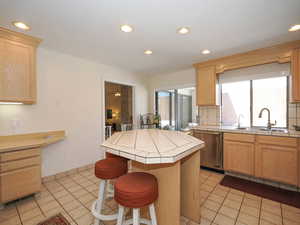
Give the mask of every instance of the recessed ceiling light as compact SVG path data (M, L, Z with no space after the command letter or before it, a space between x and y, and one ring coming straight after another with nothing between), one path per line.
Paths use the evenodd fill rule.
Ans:
M153 53L152 50L146 50L145 49L144 54L149 55L151 55Z
M210 50L206 49L202 51L202 54L210 54Z
M177 29L177 33L182 34L186 34L190 32L190 29L187 27L181 27Z
M121 31L128 33L128 32L132 32L133 30L133 28L129 25L122 25L121 27Z
M19 21L15 21L11 23L14 25L14 26L23 30L28 30L31 28L26 24L24 23Z
M291 31L291 32L300 30L300 24L295 25L291 26L292 27L288 30L290 31Z

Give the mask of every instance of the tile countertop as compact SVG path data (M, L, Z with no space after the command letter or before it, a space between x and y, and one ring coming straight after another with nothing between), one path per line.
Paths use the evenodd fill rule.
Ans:
M204 147L204 142L196 138L179 131L173 131L154 129L141 129L137 130L133 130L129 131L118 132L114 134L102 144L106 152L108 152L117 155L146 164L173 163L195 152Z
M258 128L236 129L238 128L231 126L206 126L201 125L197 126L191 127L192 130L211 131L215 131L227 133L234 133L253 134L265 135L274 136L295 137L300 137L300 131L281 129L285 132L273 131L265 131L261 130Z

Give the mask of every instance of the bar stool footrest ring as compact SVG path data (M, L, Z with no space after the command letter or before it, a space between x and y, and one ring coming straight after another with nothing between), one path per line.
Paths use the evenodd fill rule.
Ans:
M151 221L147 219L141 218L140 219L140 224L152 225ZM133 219L129 219L129 220L124 221L122 225L132 225L133 223Z
M101 214L96 211L97 205L97 200L92 204L91 211L92 213L95 218L100 220L102 221L106 221L117 220L118 216L118 213L110 215L105 215Z

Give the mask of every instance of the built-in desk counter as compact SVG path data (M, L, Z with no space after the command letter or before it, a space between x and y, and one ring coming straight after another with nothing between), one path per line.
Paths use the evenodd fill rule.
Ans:
M50 132L4 136L0 136L0 204L2 204L40 191L41 187L41 148L48 145L59 141L65 138L65 131L52 131Z

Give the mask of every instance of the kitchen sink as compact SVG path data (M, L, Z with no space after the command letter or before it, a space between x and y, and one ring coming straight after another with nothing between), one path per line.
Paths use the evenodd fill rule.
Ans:
M266 128L261 128L258 130L265 131L278 132L282 133L286 133L289 132L285 129L274 128L270 129Z

